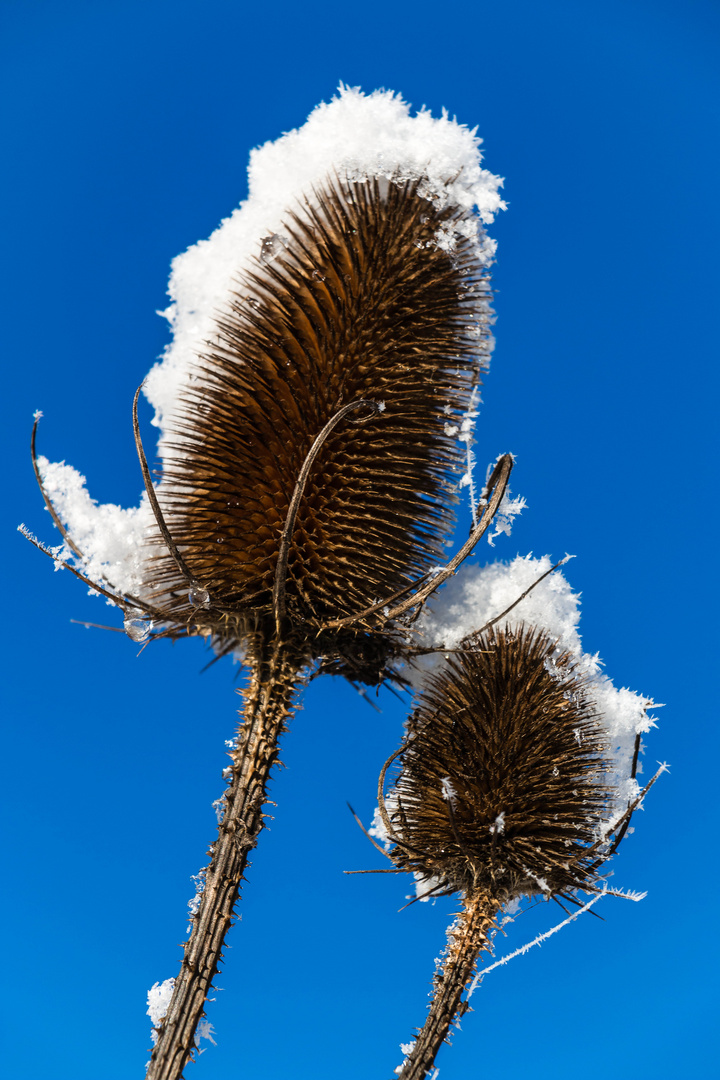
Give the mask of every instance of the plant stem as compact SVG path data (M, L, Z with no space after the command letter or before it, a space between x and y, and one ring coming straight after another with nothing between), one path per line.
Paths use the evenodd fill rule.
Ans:
M303 665L295 652L277 640L271 646L259 644L254 651L250 682L244 693L245 705L236 748L233 754L233 775L225 793L226 806L205 878L205 883L168 1010L161 1026L146 1075L146 1080L179 1080L194 1051L194 1038L212 982L217 972L225 937L233 919L233 911L250 853L256 844L264 822L263 808L270 774L279 752L279 737L285 729L285 720L292 711L294 695L300 681L299 669Z
M478 954L489 945L488 932L493 925L497 907L482 894L463 900L463 909L454 925L448 932L448 945L445 960L437 970L433 982L433 997L426 1021L399 1073L400 1080L423 1080L433 1067L436 1055L448 1035L452 1022L463 1017L470 1004L462 999L463 992L473 976Z

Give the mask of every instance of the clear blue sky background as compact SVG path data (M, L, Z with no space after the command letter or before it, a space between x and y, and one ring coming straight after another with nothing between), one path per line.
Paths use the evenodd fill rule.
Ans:
M215 832L213 809L237 705L231 664L198 674L207 658L200 643L158 644L142 653L122 635L80 629L69 618L106 620L109 611L13 532L18 520L54 540L29 466L28 443L33 410L42 407L41 452L80 468L98 500L135 504L142 488L129 425L132 394L166 341L165 291L170 258L210 232L245 194L248 150L296 125L342 81L371 90L381 85L480 128L489 169L505 176L509 209L491 230L499 240L497 352L485 389L477 452L485 461L508 449L518 455L514 486L530 507L493 555L576 553L567 575L583 595L584 645L602 655L613 679L667 703L646 757L672 763L616 861L616 884L650 891L642 905L603 900L604 922L586 916L534 953L489 976L454 1042L439 1058L442 1080L508 1077L658 1080L717 1077L716 786L717 512L711 477L717 410L719 8L703 0L576 0L434 3L276 4L175 0L4 0L0 8L2 132L4 447L5 788L3 1074L10 1080L124 1080L142 1076L150 1039L144 994L178 969L191 881ZM343 877L343 869L377 867L379 858L351 821L345 799L369 820L379 767L398 742L403 709L387 694L378 715L341 682L314 683L285 743L273 828L261 838L211 1017L218 1039L186 1076L389 1080L414 1026L422 1023L434 958L442 947L451 901L397 911L409 886L391 876ZM501 950L517 947L562 915L543 904L513 924Z

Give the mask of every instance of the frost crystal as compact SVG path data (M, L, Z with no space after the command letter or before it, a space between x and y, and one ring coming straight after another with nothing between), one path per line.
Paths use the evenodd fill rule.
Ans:
M509 487L503 496L493 521L493 528L487 537L488 544L494 547L494 540L503 533L510 537L514 518L522 512L527 506L525 498L521 496L510 498L511 493Z
M403 1062L399 1066L395 1068L394 1072L398 1075L402 1073L408 1057L416 1045L414 1040L408 1043L400 1043L400 1049L404 1056Z
M441 791L443 799L449 802L454 809L456 805L457 793L449 777L445 777L441 782Z
M214 1026L204 1017L199 1023L194 1037L195 1045L201 1054L205 1048L200 1049L200 1041L203 1039L207 1040L216 1046L217 1044L213 1036L215 1032Z
M199 871L197 875L191 875L191 878L195 884L195 894L188 902L188 910L190 922L185 930L188 935L192 928L192 921L197 914L200 906L202 895L205 889L207 869L206 866Z

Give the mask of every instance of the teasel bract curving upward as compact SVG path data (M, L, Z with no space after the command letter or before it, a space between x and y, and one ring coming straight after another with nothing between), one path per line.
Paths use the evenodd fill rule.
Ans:
M162 481L154 488L140 440L136 396L133 425L147 492L137 511L93 507L75 470L36 460L41 487L79 573L122 608L132 638L204 636L220 655L241 650L248 670L245 704L220 824L181 968L149 1065L150 1080L177 1080L189 1058L249 856L262 826L268 778L299 687L311 665L371 684L396 675L392 662L402 654L405 630L393 616L443 555L459 481L471 462L468 447L480 376L491 350L488 269L494 250L482 227L500 206L497 178L482 170L475 134L446 117L414 116L395 95L342 89L338 99L315 110L304 127L253 153L248 201L210 237L175 261L171 283L174 342L144 384L161 426ZM496 506L507 481L509 459L492 478Z
M448 650L444 660L426 675L401 748L388 760L380 775L376 829L397 869L415 874L419 898L459 893L462 909L448 932L448 945L437 966L428 1016L397 1072L402 1080L422 1080L433 1068L437 1052L468 1007L468 991L480 953L490 948L500 910L527 895L581 905L578 892L597 896L608 890L601 871L627 832L630 817L657 776L640 792L636 778L641 733L654 725L647 715L650 700L616 689L599 670L599 661L582 653L575 627L577 601L559 572L551 582L549 560L516 559L512 565L488 567L465 576L445 602L448 620L437 612L426 621L427 637L444 636ZM491 615L484 630L453 641L453 622L461 627L467 616L463 601L474 594L479 616ZM498 617L515 588L515 599L534 588L536 594L513 606L512 616ZM388 795L384 792L387 770L399 758L399 772ZM523 612L538 612L547 626L524 623Z

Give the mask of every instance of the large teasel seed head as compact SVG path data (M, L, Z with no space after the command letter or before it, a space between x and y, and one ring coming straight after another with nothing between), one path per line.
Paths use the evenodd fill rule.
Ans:
M442 559L465 451L456 434L487 353L488 327L489 280L477 253L474 217L450 201L424 195L419 180L375 178L356 183L333 176L285 217L282 233L262 240L254 268L236 281L232 295L219 299L215 335L198 358L194 382L185 390L171 426L160 497L168 528L191 573L211 597L202 610L188 600L188 586L163 545L156 555L157 600L178 624L189 618L228 641L271 626L273 589L281 537L300 471L317 436L341 407L364 399L375 404L347 417L328 435L310 471L289 547L285 590L287 625L311 641L324 621L350 616L403 588ZM326 634L311 649L333 653ZM454 236L452 245L437 242L444 234ZM342 640L334 642L341 658L345 650Z
M559 651L554 640L545 633L521 624L519 628L494 630L469 638L430 679L409 721L398 779L385 801L393 846L390 853L397 866L437 882L448 891L460 890L467 897L482 894L498 906L523 894L556 894L590 885L596 879L597 852L592 850L607 819L612 792L607 788L607 740L570 655Z

